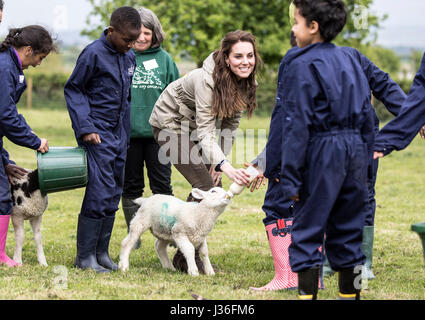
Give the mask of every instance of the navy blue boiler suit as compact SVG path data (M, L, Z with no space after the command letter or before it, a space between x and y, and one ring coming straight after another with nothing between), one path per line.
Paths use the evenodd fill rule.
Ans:
M278 89L275 106L272 112L271 121L268 140L266 146L266 168L263 174L269 179L267 190L262 208L267 217L263 219L264 226L281 219L292 218L292 210L293 201L287 198L284 198L282 194L281 181L277 182L275 180L276 178L280 179L281 156L282 140L282 123L280 120L283 116L283 105L279 88L282 88L282 81L286 72L287 66L286 60L299 50L300 50L297 46L289 50L280 65L278 75Z
M401 109L399 115L382 128L376 140L375 150L383 152L386 155L395 150L402 150L408 146L420 130L425 123L425 53L420 68L415 77L407 98Z
M387 110L395 116L399 114L402 106L406 99L406 95L397 83L391 79L387 73L381 70L368 59L355 49L351 48L346 48L346 50L351 50L353 56L358 58L365 75L368 80L370 89L372 92L373 96L383 103ZM378 168L378 160L374 160L371 157L368 169L369 206L369 209L366 215L365 222L366 227L374 225L376 205L375 198L375 186ZM373 110L373 114L375 126L375 134L377 135L379 131L379 120L374 109Z
M124 54L115 50L106 38L106 29L101 37L86 47L80 55L75 68L65 87L65 97L72 124L78 144L86 150L88 162L88 182L80 214L95 219L101 219L107 216L114 216L117 211L123 187L125 162L130 133L130 86L136 63L134 53L130 51ZM86 143L82 140L82 136L89 133L98 133L102 143L95 145Z
M368 207L367 169L370 159L375 135L371 102L371 94L368 81L357 58L346 48L340 48L330 43L317 43L302 49L294 50L285 57L286 68L278 88L278 98L281 104L281 116L271 123L270 132L275 124L281 132L280 168L266 168L280 179L281 194L284 199L289 199L299 193L300 201L295 204L292 234L292 243L289 249L291 268L295 273L322 264L323 254L318 250L326 233L325 247L331 267L335 270L349 268L363 263L365 258L361 250L362 232Z
M270 151L268 155L266 153L267 167L272 169L264 173L270 177L268 188L263 207L266 217L263 221L265 225L279 219L292 217L292 207L293 201L287 199L283 199L279 183L274 180L279 177L281 156L280 152L282 136L281 125L277 124L270 130L268 143L266 149ZM381 70L357 50L348 47L344 49L350 51L353 57L357 58L369 83L370 89L375 97L385 105L388 111L394 115L398 114L405 99L406 95L396 82L393 81L387 73ZM368 170L369 208L368 208L365 221L365 225L374 225L375 211L375 186L378 167L378 160L373 161L371 157ZM293 51L300 50L299 48L294 48L287 52L288 56L283 59L279 69L278 80L278 86L280 89L288 59L292 59ZM278 94L276 104L272 114L272 123L276 119L282 117L282 105ZM375 111L373 113L376 135L379 130L379 121ZM279 153L278 157L275 153Z
M0 145L2 160L0 167L0 215L10 215L12 208L12 203L10 191L10 184L5 169L6 165L13 162L9 160L9 156L7 152L3 147L3 137L5 136L15 144L37 150L40 146L41 142L39 138L34 134L22 115L18 114L16 106L27 86L23 72L14 49L12 47L7 50L0 53L0 86L1 90L0 97Z

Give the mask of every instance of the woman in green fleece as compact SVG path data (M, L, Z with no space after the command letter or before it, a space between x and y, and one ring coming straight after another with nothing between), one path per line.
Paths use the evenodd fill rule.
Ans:
M171 164L162 164L158 157L160 147L153 137L152 129L149 120L153 108L158 98L167 85L179 78L179 73L175 63L168 53L162 49L161 44L165 36L157 16L149 9L142 7L139 11L142 23L141 35L132 48L136 55L136 62L137 66L133 77L131 97L131 125L130 146L127 153L124 187L122 197L122 205L126 221L128 226L138 207L132 200L142 196L145 187L144 176L144 165L146 164L150 187L153 194L165 194L172 195L171 178ZM135 246L140 247L140 240Z

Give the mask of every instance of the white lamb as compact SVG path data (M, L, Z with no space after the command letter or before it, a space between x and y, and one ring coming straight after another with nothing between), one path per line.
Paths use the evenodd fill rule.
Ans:
M38 170L28 170L27 168L28 173L20 179L14 179L14 183L11 187L13 204L11 219L13 224L15 235L15 248L13 260L18 263L22 264L22 249L25 237L24 226L24 220L29 220L32 228L36 245L38 263L43 266L47 266L47 264L42 244L41 229L42 217L48 205L48 200L47 195L43 196L40 191L39 185L38 174Z
M129 234L122 242L119 266L122 271L127 271L129 268L129 255L133 246L139 238L141 234L150 228L152 233L157 239L155 243L155 248L163 268L175 270L171 262L167 253L167 246L172 243L176 245L184 255L186 259L188 267L188 274L194 276L198 276L199 272L195 262L195 249L199 248L200 258L203 260L205 275L214 275L214 271L208 256L208 251L206 239L207 236L214 226L217 219L230 202L227 192L223 188L215 187L208 191L204 191L194 188L192 191L192 196L197 199L202 199L201 203L193 202L185 202L172 196L164 195L154 195L148 198L139 198L134 201L141 206L130 224Z

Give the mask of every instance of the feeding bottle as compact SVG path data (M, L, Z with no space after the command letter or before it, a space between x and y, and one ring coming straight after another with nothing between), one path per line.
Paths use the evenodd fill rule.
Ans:
M229 199L236 195L238 195L243 191L246 186L242 185L237 184L239 183L233 182L230 187L227 193ZM250 179L249 177L250 182L256 178L259 174L258 170L256 169L252 166L251 166L246 169L246 173L248 173L250 177Z

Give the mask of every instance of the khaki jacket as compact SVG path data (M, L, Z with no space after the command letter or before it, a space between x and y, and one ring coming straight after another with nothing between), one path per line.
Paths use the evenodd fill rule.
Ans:
M205 60L202 67L191 71L181 78L168 85L157 101L152 112L149 122L152 126L161 129L167 129L179 134L188 132L191 136L191 140L199 141L204 157L210 161L209 163L215 165L221 162L230 153L236 131L239 125L242 114L242 111L232 117L221 120L211 114L213 89L214 83L212 75L215 64L211 53ZM221 129L225 139L222 149L217 142L216 129Z

